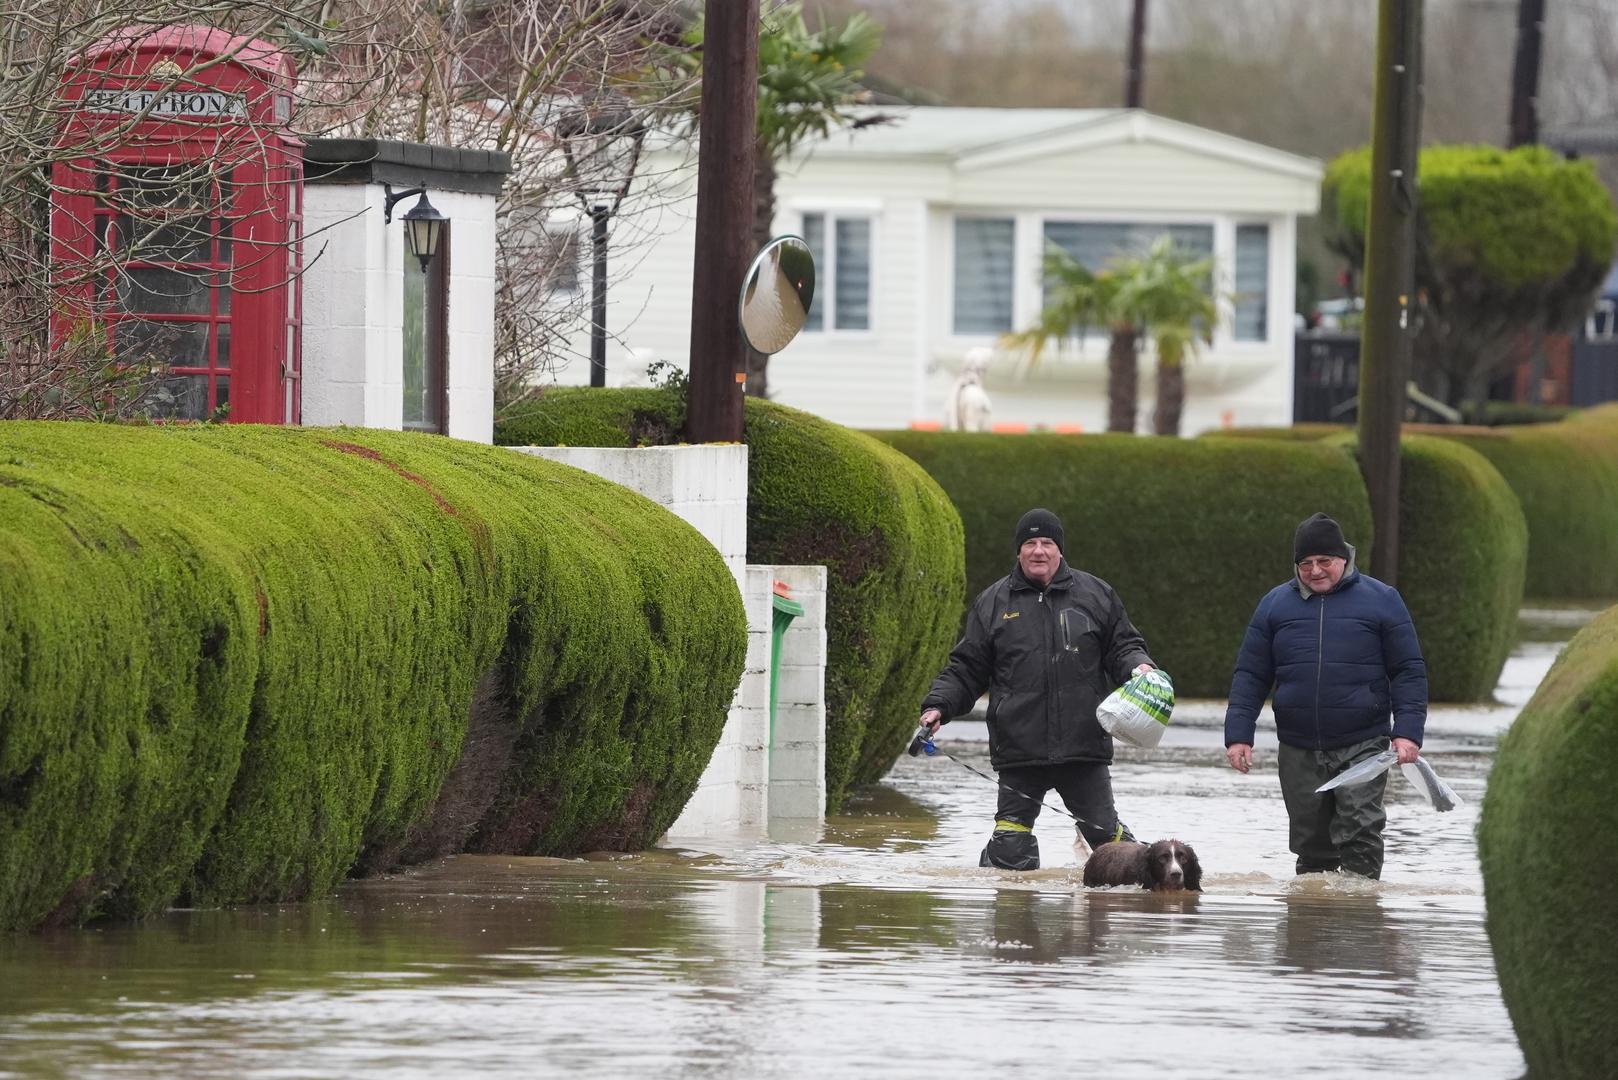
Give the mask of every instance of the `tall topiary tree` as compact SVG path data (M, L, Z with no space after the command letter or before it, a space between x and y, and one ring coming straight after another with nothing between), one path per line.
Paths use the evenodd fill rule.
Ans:
M1419 325L1414 356L1414 376L1423 388L1453 404L1484 398L1488 384L1508 364L1514 344L1523 333L1567 332L1583 318L1612 260L1618 236L1618 217L1611 198L1588 163L1564 160L1540 146L1526 146L1513 150L1463 145L1432 147L1423 152L1419 163L1416 274ZM1328 244L1357 267L1363 266L1371 180L1368 148L1344 153L1329 165L1323 185L1322 212Z

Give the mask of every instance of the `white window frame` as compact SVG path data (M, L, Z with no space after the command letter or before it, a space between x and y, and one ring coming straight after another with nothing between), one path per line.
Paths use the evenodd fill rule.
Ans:
M876 208L865 206L805 205L799 209L799 236L803 235L804 218L818 215L824 222L823 242L829 257L824 266L817 263L813 305L822 311L821 328L813 329L806 326L802 333L820 338L864 339L876 336L879 324L878 307L878 289L880 218ZM868 317L866 328L850 329L836 327L836 225L839 220L864 220L869 230L867 277L868 281L866 300Z

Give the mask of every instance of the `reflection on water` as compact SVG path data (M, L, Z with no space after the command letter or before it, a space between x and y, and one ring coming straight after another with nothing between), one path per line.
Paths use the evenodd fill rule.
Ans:
M819 836L580 860L457 857L390 879L351 883L320 903L230 911L177 911L144 924L0 939L0 1077L391 1077L583 1075L943 1077L1020 1066L1112 1077L1517 1077L1523 1067L1493 976L1472 833L1497 734L1510 722L1517 685L1537 683L1557 646L1531 642L1518 649L1495 707L1436 711L1427 756L1465 801L1454 813L1434 814L1401 779L1391 780L1386 880L1292 875L1271 743L1246 777L1222 767L1218 703L1185 703L1162 748L1121 753L1114 781L1123 816L1144 839L1174 834L1195 844L1206 871L1201 896L1082 888L1068 820L1047 811L1037 827L1047 868L1022 876L975 865L996 802L992 785L943 758L903 759L885 784L859 795ZM986 768L980 724L946 727L942 747Z

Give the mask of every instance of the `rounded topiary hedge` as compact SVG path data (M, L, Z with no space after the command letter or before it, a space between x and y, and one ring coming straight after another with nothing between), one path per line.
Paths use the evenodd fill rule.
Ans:
M1618 1014L1618 985L1611 976L1611 947L1598 944L1618 921L1618 899L1605 858L1593 855L1618 829L1618 655L1618 607L1604 612L1570 642L1500 744L1481 809L1478 844L1485 889L1486 921L1502 993L1531 1076L1576 1080L1602 1080L1613 1075L1610 1033L1613 1015Z
M1015 561L1012 531L1019 516L1032 506L1047 506L1064 520L1069 562L1112 583L1157 660L1185 696L1224 697L1247 622L1263 594L1289 577L1293 533L1301 520L1319 510L1336 517L1365 557L1369 547L1370 515L1364 488L1351 457L1330 447L1252 439L1188 440L1112 435L1077 436L915 432L883 432L878 436L919 462L954 500L966 528L968 597L1010 571Z
M960 519L944 493L912 462L874 439L799 411L751 398L746 403L744 436L749 449L748 560L757 564L828 566L827 776L828 808L836 810L849 786L873 782L890 770L913 727L921 698L954 643L963 602L963 539ZM556 390L499 424L495 438L504 445L632 446L676 441L684 422L684 399L674 390L579 390Z
M1497 427L1432 425L1405 425L1406 434L1434 435L1466 445L1489 460L1519 500L1529 533L1525 595L1537 599L1618 599L1618 404L1584 410L1561 422ZM1350 430L1334 426L1301 424L1286 428L1250 428L1205 433L1212 438L1239 436L1285 440L1324 438Z
M745 652L745 621L734 582L717 553L688 525L637 495L576 471L497 449L432 437L363 430L249 427L149 428L18 422L0 425L0 928L152 912L180 897L197 904L292 899L328 888L351 869L470 847L538 855L645 846L667 829L689 798L721 733Z
M1526 595L1546 599L1618 599L1618 405L1588 410L1563 422L1456 432L1432 431L1460 442L1489 459L1521 502L1529 533Z
M1285 427L1236 427L1210 430L1202 433L1201 438L1260 438L1281 441L1318 441L1353 430L1343 424L1304 422Z

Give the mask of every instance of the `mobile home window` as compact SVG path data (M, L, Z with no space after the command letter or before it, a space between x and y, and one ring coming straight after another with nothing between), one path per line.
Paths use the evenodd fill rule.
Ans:
M839 330L869 331L871 324L870 306L872 226L870 217L807 212L802 219L802 233L815 258L818 278L816 292L805 326L808 331Z
M1260 225L1238 225L1236 231L1234 323L1234 340L1263 342L1267 339L1268 306L1267 302L1269 241L1269 226Z
M954 332L958 334L993 334L1011 331L1013 324L1014 256L1015 222L1009 218L956 218L955 223L954 268Z
M1175 246L1192 259L1208 258L1213 252L1213 229L1211 225L1046 221L1043 232L1046 242L1060 248L1086 269L1096 272L1104 269L1117 258L1142 256L1162 235L1170 235Z

